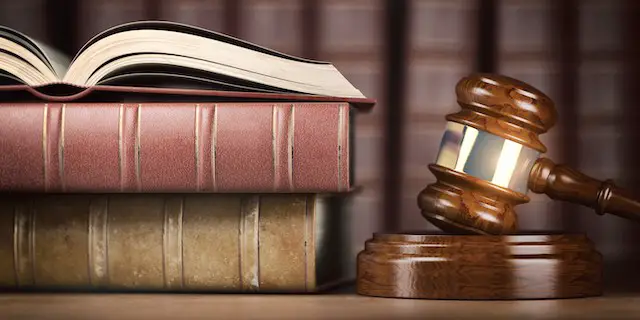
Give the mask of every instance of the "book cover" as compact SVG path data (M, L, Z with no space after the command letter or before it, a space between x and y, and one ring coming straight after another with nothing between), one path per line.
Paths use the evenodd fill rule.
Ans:
M345 253L347 206L349 195L291 194L217 194L211 195L189 194L149 194L55 195L31 194L17 195L0 195L0 287L7 289L43 289L66 290L274 292L313 292L343 282L349 275Z
M353 107L347 103L235 103L181 103L106 103L0 103L0 191L23 192L294 192L345 192L352 189L351 156Z

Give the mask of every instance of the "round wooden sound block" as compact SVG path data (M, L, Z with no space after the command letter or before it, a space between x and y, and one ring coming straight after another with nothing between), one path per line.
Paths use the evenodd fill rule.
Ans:
M602 295L602 257L585 235L554 234L537 234L498 236L474 235L407 234L375 234L365 245L365 249L359 253L357 261L357 292L362 295L399 298L446 299L476 299L480 300L507 299L575 298Z

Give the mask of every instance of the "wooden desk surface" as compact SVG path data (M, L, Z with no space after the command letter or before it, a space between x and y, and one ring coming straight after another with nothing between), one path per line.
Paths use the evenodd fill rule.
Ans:
M630 295L610 295L594 298L558 300L508 301L434 301L374 298L355 295L351 291L331 294L307 295L231 295L197 294L34 294L0 294L0 319L227 319L408 319L595 319L640 319L640 294Z

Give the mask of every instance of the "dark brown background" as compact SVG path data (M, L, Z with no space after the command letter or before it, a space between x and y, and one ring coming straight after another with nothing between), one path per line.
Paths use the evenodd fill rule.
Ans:
M366 188L354 204L353 253L361 249L364 240L377 230L434 229L420 216L416 203L416 194L434 179L425 166L434 160L444 127L444 115L455 110L454 87L459 77L474 71L499 72L528 82L547 93L556 101L560 116L559 124L542 139L550 149L548 156L556 161L570 164L597 178L614 178L620 185L640 190L638 163L640 157L637 126L640 110L634 100L640 90L640 49L637 35L640 13L638 1L572 0L213 0L0 0L0 24L7 25L50 43L72 56L91 36L106 28L124 22L143 19L164 19L188 23L223 32L292 54L334 62L350 81L370 97L379 99L375 112L358 118L356 159L358 182ZM518 208L522 228L529 230L557 230L587 232L607 260L607 273L630 276L616 271L625 266L632 269L639 266L637 245L640 241L640 226L613 216L598 217L590 210L550 201L543 196L532 196L532 202Z

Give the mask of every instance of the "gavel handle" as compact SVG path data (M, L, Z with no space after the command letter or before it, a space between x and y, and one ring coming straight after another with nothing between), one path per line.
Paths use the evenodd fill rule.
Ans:
M544 194L553 199L579 204L595 209L596 213L601 215L608 213L640 222L640 200L632 197L624 190L615 186L612 180L599 181L565 165L557 165L547 158L539 158L533 166L528 181L528 187L533 193Z

